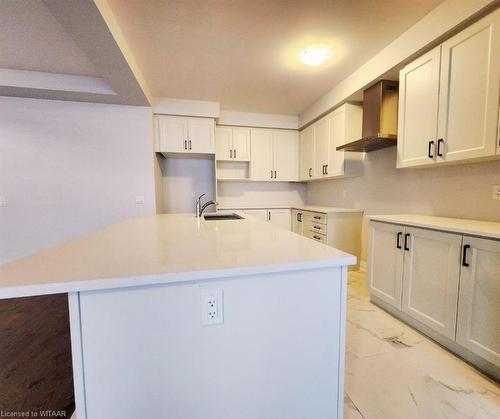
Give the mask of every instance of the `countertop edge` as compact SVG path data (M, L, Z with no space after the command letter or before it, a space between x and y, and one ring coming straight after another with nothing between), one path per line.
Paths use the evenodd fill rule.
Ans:
M306 261L293 263L258 266L209 270L191 271L184 272L121 277L101 278L69 282L57 282L38 285L26 285L0 288L0 300L5 299L79 292L87 292L150 286L176 284L187 282L194 282L252 275L258 275L305 270L310 270L351 266L357 263L357 256L347 255L332 259Z

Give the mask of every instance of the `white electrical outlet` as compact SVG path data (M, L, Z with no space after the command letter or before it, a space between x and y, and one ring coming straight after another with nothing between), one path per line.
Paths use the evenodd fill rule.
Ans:
M500 200L500 185L493 185L493 199L496 200Z
M136 204L140 205L144 204L144 196L140 195L137 195L135 200Z
M202 292L201 297L202 323L205 326L219 324L223 323L223 292L221 288L216 290L209 290Z
M6 201L6 197L4 196L0 196L0 207L6 207L7 205Z

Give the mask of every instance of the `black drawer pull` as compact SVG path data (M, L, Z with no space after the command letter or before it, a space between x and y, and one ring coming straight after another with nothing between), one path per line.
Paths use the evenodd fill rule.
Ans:
M408 239L410 236L409 232L408 234L407 232L405 235L404 245L404 249L405 251L409 251L411 249L408 246Z
M428 146L428 157L432 159L435 157L433 156L435 155L431 154L431 149L434 145L434 141L429 141Z
M321 237L319 237L315 235L312 237L317 240L321 240Z
M313 226L313 228L320 230L321 230L321 227L317 226Z
M402 232L398 232L397 234L396 241L396 247L399 249L403 248L401 246L401 238L403 233Z
M441 151L441 144L445 145L444 144L444 140L443 139L439 139L437 145L437 156L442 157L443 157L443 153Z
M463 246L463 247L462 266L467 267L469 267L470 266L468 262L467 261L467 254L468 248L469 250L471 246L467 244Z

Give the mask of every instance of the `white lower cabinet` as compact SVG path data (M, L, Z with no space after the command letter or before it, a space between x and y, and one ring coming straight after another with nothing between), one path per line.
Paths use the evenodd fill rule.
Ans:
M397 309L401 309L401 299L403 268L403 249L402 242L404 234L404 227L391 224L372 222L370 228L369 259L369 267L370 265L368 280L371 293Z
M304 230L303 225L304 227L303 218L303 213L302 211L297 209L293 209L291 213L292 221L291 219L292 227L292 231L295 233L302 235Z
M470 237L464 236L464 247L465 255L462 255L462 262L460 282L460 292L458 308L457 342L472 352L482 357L495 365L500 366L500 241Z
M460 266L458 262L460 258L462 237L460 235L428 230L406 227L403 246L404 253L402 310L409 315L427 326L451 339L455 339L455 333L457 309Z
M291 231L291 212L289 208L280 208L278 209L247 209L243 210L244 214L248 214L260 219L260 220L270 222L274 225Z
M474 363L479 362L461 349L462 348L487 361L495 367L500 367L500 240L472 237L456 232L446 232L371 220L370 228L368 280L372 301L381 305L395 315L407 321Z

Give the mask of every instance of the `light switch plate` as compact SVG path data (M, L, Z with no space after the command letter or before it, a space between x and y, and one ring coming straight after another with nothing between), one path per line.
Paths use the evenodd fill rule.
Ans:
M140 195L137 195L135 200L136 204L138 204L139 205L144 204L144 196Z
M491 197L495 200L500 200L500 185L494 185L493 188L493 197Z

